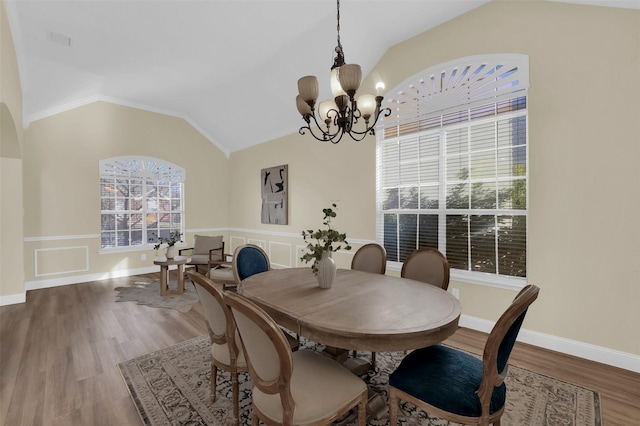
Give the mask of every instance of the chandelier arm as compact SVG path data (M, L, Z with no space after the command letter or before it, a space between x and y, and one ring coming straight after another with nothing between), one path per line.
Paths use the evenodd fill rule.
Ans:
M299 130L299 134L305 135L307 130L316 140L325 142L330 141L335 144L340 141L344 132L339 126L336 127L336 131L332 134L327 127L327 131L322 130L322 125L327 125L323 120L321 125L320 123L315 115L316 114L308 114L303 118L307 122L307 126L302 126ZM329 114L333 111L337 116L338 112L334 109L329 110ZM315 132L311 124L312 120L317 130ZM321 134L321 136L317 135L318 130ZM340 136L339 137L336 142L336 137Z
M375 127L378 121L380 116L380 112L384 112L383 117L387 117L391 115L391 108L386 108L381 111L376 111L374 122L368 125L366 129L362 131L358 131L352 128L349 134L363 135L363 137L368 134L375 135ZM357 139L352 136L353 139L358 141L363 139Z

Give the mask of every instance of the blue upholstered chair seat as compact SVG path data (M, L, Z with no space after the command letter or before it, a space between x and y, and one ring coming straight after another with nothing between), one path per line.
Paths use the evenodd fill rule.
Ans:
M390 385L433 406L445 411L468 417L479 417L482 412L480 401L476 393L482 378L482 371L483 365L481 360L464 352L442 345L437 345L415 350L407 355L396 370L390 375L389 380ZM506 388L503 384L494 389L490 405L490 413L493 414L504 406L506 395Z

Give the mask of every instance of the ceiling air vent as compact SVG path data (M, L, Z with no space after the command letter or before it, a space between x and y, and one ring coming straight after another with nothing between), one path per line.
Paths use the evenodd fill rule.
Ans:
M71 46L71 39L69 36L51 31L47 30L46 33L46 37L48 41L69 47Z

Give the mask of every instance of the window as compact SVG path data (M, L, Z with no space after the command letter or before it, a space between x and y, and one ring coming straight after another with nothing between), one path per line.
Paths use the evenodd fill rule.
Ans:
M384 120L378 135L377 154L377 208L378 240L386 247L388 260L399 265L413 250L423 247L434 247L445 253L452 268L452 275L493 282L527 278L527 205L528 169L527 106L528 66L527 57L522 55L490 55L463 59L436 67L410 79L392 93L398 93L397 98L391 99L392 115Z
M184 169L170 163L152 158L136 158L120 157L100 161L101 236L101 248L106 249L142 246L155 242L157 237L168 237L170 232L177 231L183 233L184 227L183 191Z

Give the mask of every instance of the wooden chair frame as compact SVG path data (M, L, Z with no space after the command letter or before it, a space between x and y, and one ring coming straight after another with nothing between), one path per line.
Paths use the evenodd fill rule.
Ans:
M223 240L220 247L208 250L208 259L206 272L202 275L209 277L210 270L214 267L230 262L226 259L232 255L224 253L225 243ZM189 256L185 252L191 251L192 253L195 247L187 247L178 250L180 256ZM190 262L186 264L188 265L195 266L195 270L200 273L199 267L205 265L204 262L203 264ZM214 255L218 252L222 260L214 259Z
M227 345L229 352L230 363L228 364L216 359L212 355L211 366L211 401L215 403L216 397L217 373L218 368L230 372L232 383L233 424L237 426L239 423L239 388L238 373L248 371L247 366L238 366L237 362L240 352L239 342L236 342L236 327L234 318L227 304L225 303L223 291L219 289L213 281L201 274L193 271L187 272L189 278L194 284L199 286L210 294L220 306L224 312L226 320L226 329L224 334L215 334L207 319L207 327L212 344Z
M404 400L423 410L448 421L468 425L479 425L483 426L491 424L499 426L501 417L504 412L505 406L490 415L490 402L494 388L502 385L507 374L508 366L506 362L502 371L498 371L498 355L500 346L510 328L537 298L539 293L539 288L534 285L527 285L517 295L510 306L499 318L488 337L484 348L482 360L483 364L483 375L477 393L482 409L481 417L474 417L462 416L439 409L392 386L389 386L389 399L390 421L391 426L397 424L398 399Z
M443 289L447 291L450 279L450 268L449 263L445 256L438 250L433 248L421 248L414 251L407 257L403 263L401 271L401 277L419 280L434 285L439 286ZM443 271L443 281L439 283L432 283L418 277L408 276L408 272L412 262L419 261L420 258L426 255L431 255L441 260Z
M266 334L273 343L280 361L280 375L272 381L263 380L254 369L251 359L245 351L249 372L253 385L266 394L279 395L283 411L283 426L292 426L295 407L295 402L290 388L293 371L293 357L288 343L282 331L272 318L258 306L241 296L227 291L223 299L232 310L239 312L258 325ZM339 411L330 414L324 419L307 426L328 425L348 412L358 405L358 426L365 426L366 420L367 391L365 390L361 395L345 404ZM275 423L268 418L253 403L251 422L252 426L257 426L261 420L265 425L277 425L281 423Z
M380 265L380 269L375 272L384 275L386 272L386 249L382 245L375 243L369 243L360 247L356 252L353 257L351 264L351 270L360 270L357 264L359 257L367 255L367 251L379 251L382 261ZM376 352L371 352L371 367L374 371L376 367ZM357 355L357 351L353 350L353 356L356 357Z
M357 250L352 259L351 265L351 269L359 270L356 265L358 260L360 256L364 256L369 250L379 251L381 256L383 260L380 266L380 269L375 273L385 274L386 270L386 252L385 248L381 245L376 243L369 243L362 246Z
M267 265L267 271L271 270L271 265L270 260L266 252L260 246L252 244L244 244L237 247L234 252L233 257L232 264L233 274L236 284L239 285L241 281L239 276L238 267L237 261L239 253L246 248L250 248L258 250L264 257L266 261Z

